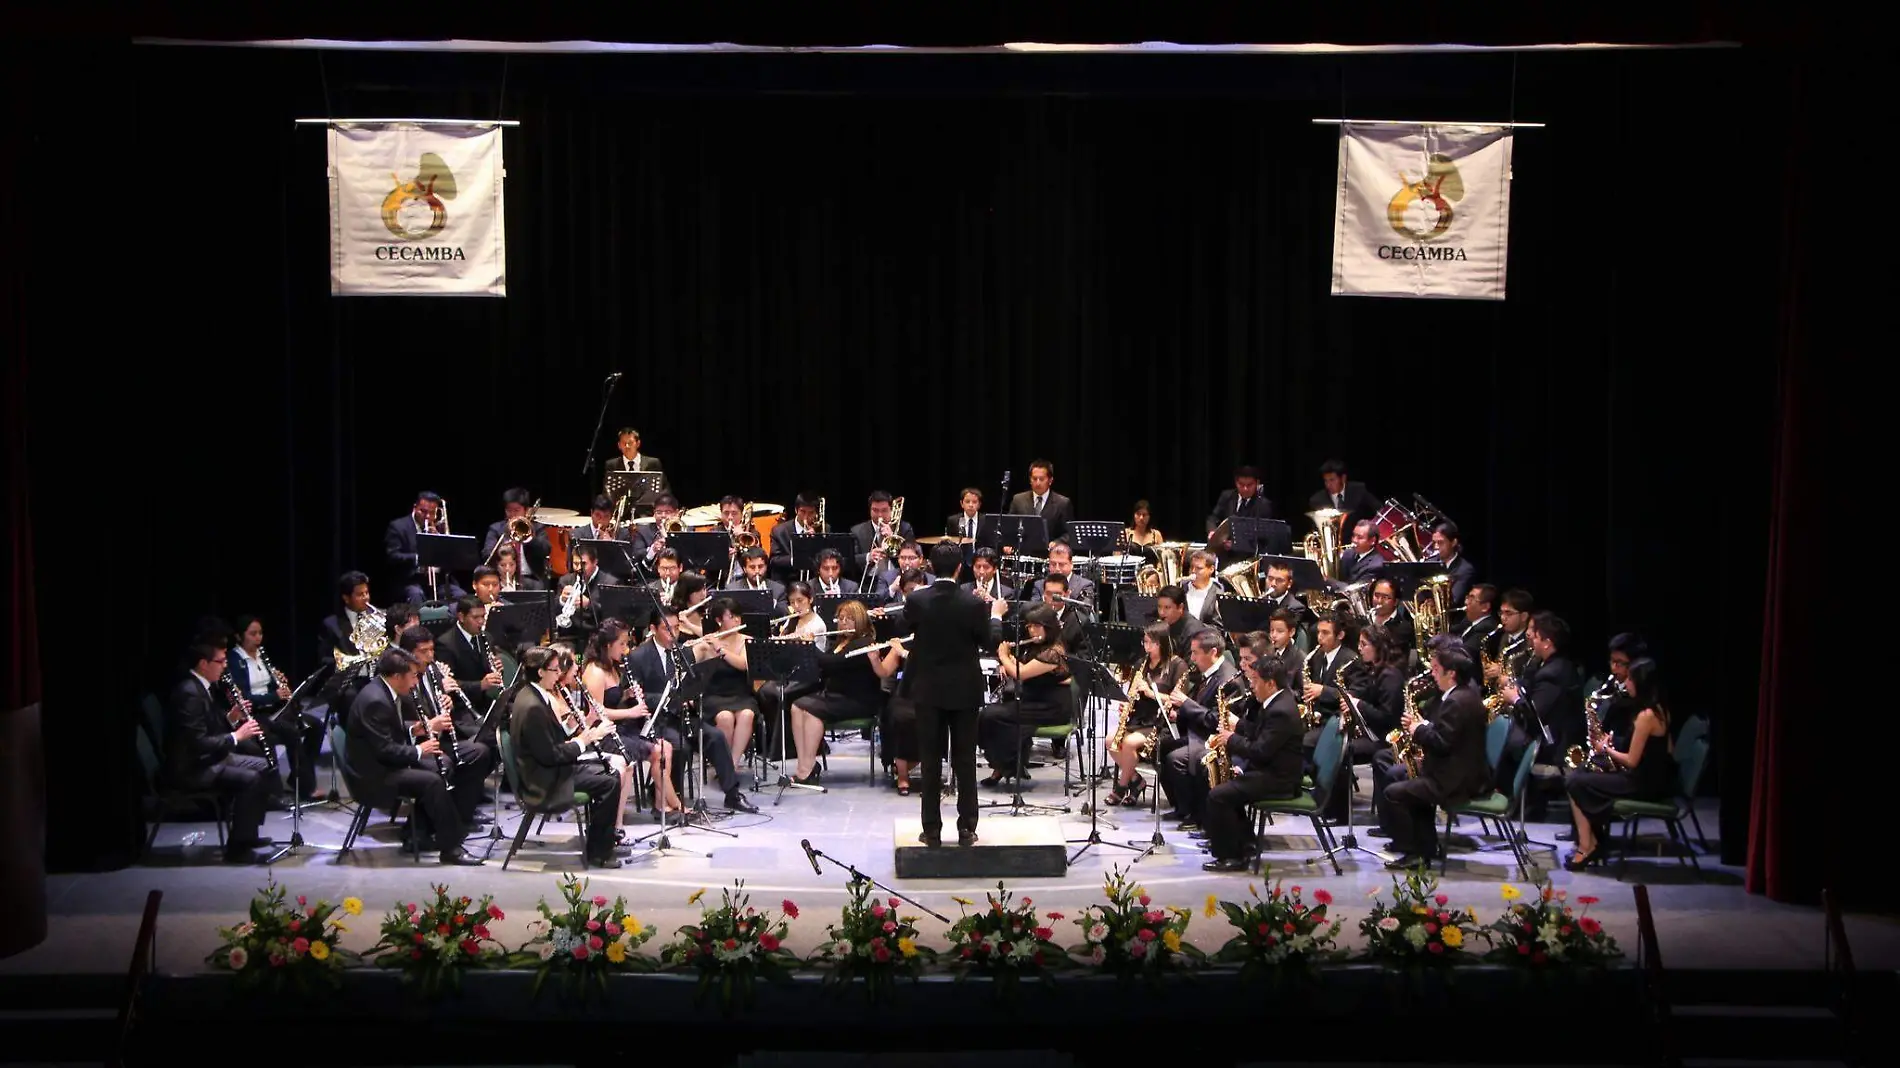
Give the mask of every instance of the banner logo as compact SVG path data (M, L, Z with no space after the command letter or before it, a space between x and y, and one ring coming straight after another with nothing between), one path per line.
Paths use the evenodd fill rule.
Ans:
M1460 124L1352 122L1340 126L1331 292L1337 295L1454 299L1504 300L1508 247L1512 130L1509 126Z
M506 235L502 131L492 124L418 121L336 122L330 128L331 293L338 295L477 295L501 297L506 295Z
M401 240L421 240L433 237L443 230L448 219L444 199L453 200L456 194L454 175L446 162L434 152L424 152L421 157L416 176L405 183L396 172L390 173L395 186L383 200L381 208L382 222L391 234Z
M1397 173L1402 186L1387 204L1387 216L1390 227L1403 237L1417 241L1430 241L1441 237L1450 229L1454 216L1452 203L1464 199L1464 187L1456 165L1441 152L1430 155L1426 176L1415 182L1410 180L1402 170Z

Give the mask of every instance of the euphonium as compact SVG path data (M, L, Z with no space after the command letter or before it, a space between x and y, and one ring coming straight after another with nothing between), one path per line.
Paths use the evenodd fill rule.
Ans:
M1392 551L1398 562L1414 563L1419 561L1420 553L1417 543L1416 526L1409 523L1393 531L1392 535L1379 538L1379 545Z
M1161 573L1158 568L1153 565L1144 565L1138 569L1135 579L1135 587L1138 594L1149 596L1157 595L1164 585Z
M1307 517L1315 523L1317 530L1307 534L1303 542L1307 556L1318 564L1323 577L1330 581L1338 578L1338 566L1343 547L1341 535L1341 527L1347 513L1336 509L1324 508L1307 513Z
M1220 572L1219 576L1228 589L1237 595L1251 599L1260 598L1258 570L1259 562L1256 557L1231 565Z
M1450 579L1448 575L1437 575L1423 583L1415 593L1410 605L1414 619L1415 640L1422 661L1429 662L1429 639L1447 631L1449 624L1449 601Z
M1362 619L1370 619L1372 615L1372 608L1369 601L1369 592L1375 580L1363 580L1346 586L1340 591L1351 612Z
M1235 718L1231 711L1229 698L1223 690L1217 697L1218 716L1214 736L1210 736L1202 762L1207 769L1209 788L1218 787L1232 778L1234 773L1231 758L1227 752L1225 744L1217 740L1219 734L1233 730L1235 726Z
M1155 553L1162 586L1181 584L1183 570L1183 548L1179 545L1163 543L1151 547Z

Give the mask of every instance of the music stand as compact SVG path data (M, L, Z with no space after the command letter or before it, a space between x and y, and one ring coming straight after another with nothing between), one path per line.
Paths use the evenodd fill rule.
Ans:
M1263 554L1260 560L1260 572L1263 576L1268 566L1280 566L1290 570L1292 578L1291 590L1323 590L1327 588L1325 579L1316 561L1300 556Z
M1335 782L1327 785L1328 799L1333 790L1339 789L1355 775L1351 749L1351 725L1368 737L1373 736L1358 709L1359 699L1347 692L1345 704L1349 710L1350 722L1342 716L1329 717L1330 722L1321 729L1336 729L1342 731L1340 760ZM1378 850L1360 846L1353 831L1355 827L1350 785L1345 785L1348 795L1345 800L1346 819L1345 834L1337 838L1335 846L1308 860L1307 864L1316 864L1323 858L1337 866L1337 853L1356 851L1378 859L1382 863L1388 863L1394 858Z
M678 554L683 569L699 571L705 573L716 567L723 573L728 563L728 550L732 543L731 537L723 531L687 531L666 536L666 545Z
M1070 544L1073 556L1085 556L1091 558L1088 567L1091 577L1099 585L1101 581L1100 568L1093 558L1106 554L1119 538L1124 527L1119 521L1090 521L1076 520L1069 523L1065 532L1065 538Z
M976 544L1001 551L1005 547L1018 551L1029 545L1038 554L1046 552L1049 541L1046 520L1041 516L988 513L979 517Z
M794 685L815 681L819 678L815 643L799 640L754 640L747 644L748 673L753 682L778 682L786 695ZM781 770L777 778L778 793L773 802L774 808L779 805L787 788L824 793L829 791L821 784L796 783ZM782 763L791 701L782 694L779 704L779 739ZM758 748L763 763L771 764L765 745Z
M1140 594L1130 590L1122 589L1116 591L1117 612L1122 622L1130 626L1140 628L1158 620L1157 599L1155 595Z
M791 538L792 571L801 576L816 574L815 557L826 548L837 551L842 561L851 561L856 553L856 538L849 533L827 533L823 534L794 534Z
M1233 594L1218 594L1216 598L1217 614L1222 629L1231 635L1267 630L1273 608L1264 601Z
M768 619L773 615L776 605L770 590L755 590L747 588L725 589L714 592L714 599L722 597L732 599L738 613L742 618L756 616ZM766 634L753 634L747 618L749 635L763 639Z
M651 594L644 587L635 585L600 585L595 588L593 595L594 607L598 620L616 619L635 628L643 627L646 621L644 617L651 614ZM643 615L641 619L634 618L637 612Z
M672 823L667 812L662 808L660 830L634 839L632 845L658 838L658 842L638 856L645 857L660 853L678 853L709 858L710 854L676 848L671 845L668 832L676 827L683 831L696 829L733 838L738 835L712 826L712 818L700 793L704 770L704 740L702 727L697 709L689 714L684 709L684 705L701 697L711 674L699 662L690 660L691 653L677 647L676 673L657 702L649 708L656 721L669 708L681 709L674 717L681 726L680 734L683 744L690 738L693 744L681 776L691 801L682 798L683 810L678 824Z
M1084 708L1099 703L1098 707L1112 708L1130 697L1103 662L1070 656L1067 661L1071 675L1079 688ZM1081 847L1068 857L1067 864L1072 867L1080 857L1096 846L1106 846L1140 852L1144 847L1103 840L1099 832L1102 821L1098 798L1099 776L1089 775L1088 780L1089 801L1085 809L1090 819L1090 832L1085 838L1068 840L1068 844L1076 844ZM1097 746L1096 715L1092 712L1086 716L1084 744L1092 749ZM1119 824L1108 819L1110 828L1119 828Z
M541 635L547 632L551 625L553 614L549 603L550 591L518 591L503 596L522 598L518 600L501 601L489 606L485 625L491 640L498 642L503 649L518 649L525 645L537 644Z
M1290 550L1292 541L1290 524L1284 520L1259 518L1248 516L1232 516L1226 522L1230 527L1229 545L1240 555L1286 554Z
M867 610L878 608L888 602L889 598L882 591L849 593L830 595L820 595L814 598L814 609L825 623L827 629L835 629L836 615L839 605L847 601L854 601L864 605Z
M1088 646L1103 662L1126 666L1134 666L1140 662L1142 655L1142 628L1128 623L1090 622L1083 627Z
M436 584L450 572L470 572L481 562L478 538L472 535L433 534L417 533L418 569L426 576L430 567L436 568L437 573L430 583L430 595L432 600L437 598Z
M1398 595L1402 601L1409 601L1419 588L1435 576L1450 573L1446 567L1436 562L1389 562L1380 570L1379 577L1391 579L1397 587Z
M657 496L664 476L662 472L634 471L608 471L605 476L604 494L615 502L616 514L625 505L631 512L640 502Z
M301 814L304 808L335 802L340 810L344 806L336 800L335 788L337 773L336 763L342 756L332 751L331 795L322 802L305 802L294 798L289 806L292 829L290 841L273 852L266 861L267 865L274 864L286 856L298 854L306 848L341 853L341 847L306 843L301 832ZM288 713L290 722L297 724L299 729L296 742L286 747L289 760L301 760L301 731L306 725L302 719L302 706L314 685L334 671L334 663L327 663L302 681L278 710L264 717L276 724ZM317 728L327 735L330 722L326 715L326 721ZM274 744L267 734L259 739L265 746ZM315 771L312 767L310 776L314 782Z

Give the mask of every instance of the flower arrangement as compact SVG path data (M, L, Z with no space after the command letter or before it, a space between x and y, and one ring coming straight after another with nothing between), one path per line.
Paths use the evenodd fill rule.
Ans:
M1576 898L1583 911L1579 914L1567 902L1567 891L1555 890L1546 882L1539 881L1529 902L1516 887L1506 883L1500 887L1506 909L1489 928L1493 948L1489 956L1494 960L1536 968L1550 967L1562 964L1602 966L1623 953L1614 940L1587 910L1600 899L1587 895Z
M874 1004L890 995L899 975L916 980L937 957L933 950L918 946L917 916L899 916L899 899L893 896L881 902L871 898L872 885L859 877L848 884L849 901L844 906L839 923L827 926L827 940L816 948L810 962L826 967L826 984L845 984L857 978L864 979L867 996Z
M248 920L217 932L223 943L206 958L207 964L234 972L239 989L278 992L288 986L305 993L320 985L333 989L340 984L340 971L361 959L338 944L340 935L347 930L337 912L352 916L361 914L362 901L348 896L339 906L322 899L311 907L304 895L296 896L294 906L286 903L287 892L273 880L250 902Z
M1179 907L1165 908L1154 904L1144 888L1131 882L1119 865L1110 873L1103 888L1107 904L1086 906L1073 922L1083 931L1084 941L1068 950L1073 956L1128 979L1140 975L1157 982L1164 971L1205 964L1205 953L1183 939L1191 918L1191 910ZM1208 897L1208 914L1213 915L1213 896Z
M537 997L546 981L557 971L562 974L568 996L585 996L591 992L605 992L608 974L654 971L655 962L637 951L654 934L627 910L624 898L617 897L611 902L603 895L587 896L588 881L565 875L559 884L564 906L558 913L543 898L537 906L542 918L529 924L535 934L509 962L539 967L530 994Z
M418 983L425 997L437 995L444 984L459 991L462 971L472 968L501 966L507 963L506 951L491 934L487 923L504 919L504 912L493 904L492 895L484 895L478 903L465 896L451 898L447 885L433 884L434 901L423 907L414 902L392 907L381 920L380 940L370 951L379 967L400 969L407 979Z
M1224 912L1237 933L1216 952L1217 961L1241 964L1243 978L1254 978L1265 967L1290 963L1304 964L1337 950L1336 939L1343 922L1330 917L1333 895L1322 887L1313 892L1311 905L1307 904L1299 884L1286 891L1280 881L1275 881L1264 900L1253 883L1248 884L1251 903L1219 902L1218 909Z
M736 1004L751 1005L755 980L761 978L784 983L801 963L798 957L782 946L790 925L800 912L792 900L781 902L781 916L775 920L769 911L760 911L751 905L742 880L737 880L732 888L723 890L719 905L703 907L699 923L678 927L676 940L662 949L661 960L669 966L695 968L700 975L698 998L702 998L718 983L722 1008L729 1013ZM688 898L688 904L699 904L705 893L703 887Z
M952 954L951 961L960 981L977 972L991 977L997 997L1014 994L1023 975L1034 975L1049 983L1052 972L1068 960L1065 951L1053 941L1053 931L1040 920L1028 896L1016 903L1000 881L996 893L986 895L989 908L972 913L973 901L959 897L952 898L964 912L946 933ZM1053 912L1047 917L1051 921L1062 919L1062 914Z
M1437 880L1418 870L1393 878L1393 901L1389 906L1378 899L1381 892L1377 887L1369 894L1375 901L1369 914L1360 921L1359 929L1366 936L1368 955L1375 959L1412 963L1440 963L1462 958L1465 944L1473 938L1489 937L1478 925L1473 910L1450 907L1448 895L1439 892Z

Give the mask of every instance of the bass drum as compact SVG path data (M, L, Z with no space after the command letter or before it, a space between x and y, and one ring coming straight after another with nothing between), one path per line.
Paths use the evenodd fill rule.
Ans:
M1417 543L1416 516L1393 499L1387 499L1375 518L1376 535L1380 540L1378 547L1380 554L1389 562L1403 562L1401 556L1389 546L1387 539L1397 541L1410 537L1412 545ZM1408 529L1410 534L1401 534Z

